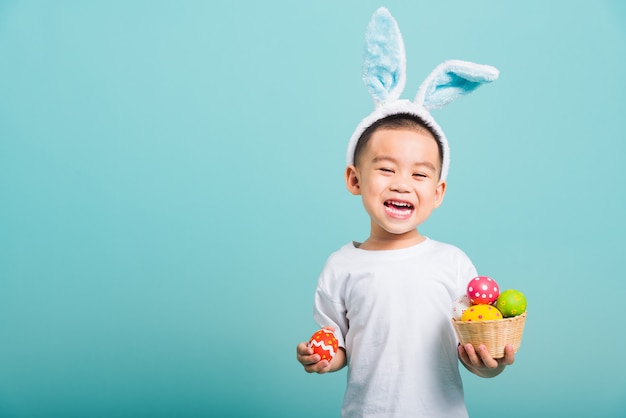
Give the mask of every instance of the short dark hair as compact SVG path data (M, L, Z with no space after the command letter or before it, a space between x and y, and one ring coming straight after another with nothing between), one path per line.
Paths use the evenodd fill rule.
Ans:
M441 174L443 158L443 146L440 137L433 128L416 115L405 113L400 113L387 116L378 120L368 127L360 136L356 144L353 157L354 165L358 165L360 156L373 134L380 129L410 129L420 131L425 130L431 134L437 143L440 163L439 172Z

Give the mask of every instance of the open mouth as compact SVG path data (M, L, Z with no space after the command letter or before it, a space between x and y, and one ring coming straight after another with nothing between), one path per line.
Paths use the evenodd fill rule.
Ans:
M394 217L401 218L405 218L411 215L415 207L410 203L401 201L389 200L384 202L384 205L388 214Z

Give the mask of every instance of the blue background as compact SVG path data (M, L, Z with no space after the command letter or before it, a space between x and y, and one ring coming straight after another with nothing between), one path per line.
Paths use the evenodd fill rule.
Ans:
M455 58L494 65L501 70L500 80L434 113L451 142L452 161L446 200L420 231L431 237L458 245L470 255L481 274L493 276L502 287L523 290L530 304L523 344L514 365L496 379L484 380L463 372L468 407L473 417L507 416L625 417L626 411L624 236L626 232L624 107L626 63L626 6L618 0L500 2L496 0L295 2L285 0L216 2L190 1L0 1L0 417L134 416L315 417L315 404L337 417L345 384L345 371L323 376L305 374L295 359L295 345L313 334L312 301L317 276L328 254L348 241L365 239L369 224L359 200L346 192L343 180L345 146L354 127L373 107L360 76L365 25L376 8L386 4L399 23L407 49L408 81L403 97L412 99L421 81L442 60Z

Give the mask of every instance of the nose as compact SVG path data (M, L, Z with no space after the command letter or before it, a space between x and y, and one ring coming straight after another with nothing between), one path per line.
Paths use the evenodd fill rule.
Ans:
M405 178L401 177L394 178L394 181L391 183L390 188L393 191L400 193L406 193L410 191L409 183L408 182Z

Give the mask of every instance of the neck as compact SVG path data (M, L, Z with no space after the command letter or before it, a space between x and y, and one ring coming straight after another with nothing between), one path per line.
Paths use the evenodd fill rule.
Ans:
M424 241L427 237L421 236L416 228L415 230L402 234L384 234L379 235L375 234L371 234L368 239L358 247L365 250L393 250L407 248L418 244Z

